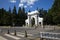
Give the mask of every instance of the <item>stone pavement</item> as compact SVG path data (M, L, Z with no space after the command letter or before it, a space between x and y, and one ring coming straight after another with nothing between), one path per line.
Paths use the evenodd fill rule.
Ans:
M36 37L36 35L32 34L27 34L28 36L26 39L25 34L25 33L18 32L16 36L15 37L14 33L7 34L7 33L0 34L0 36L1 40L26 40L35 39Z
M0 28L0 40L35 40L36 39L37 40L37 37L39 39L40 38L40 34L39 34L41 31L46 32L57 32L55 31L59 32L60 31L56 31L60 28L55 28L55 29L54 31L54 27L46 28L47 27L43 28L39 27L35 29L36 28L21 28L18 27L14 28ZM23 36L26 34L24 33L26 29L28 37L27 38ZM16 30L17 35L15 36L14 34L14 30ZM9 29L10 34L7 34L7 30ZM1 31L2 29L2 33Z

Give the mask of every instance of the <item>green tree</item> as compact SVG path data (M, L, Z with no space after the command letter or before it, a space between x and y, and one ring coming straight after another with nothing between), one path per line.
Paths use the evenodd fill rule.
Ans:
M17 15L16 6L14 6L12 14L12 24L14 24L15 26L17 19L16 21L17 16L16 18Z
M45 23L43 24L47 24L47 10L43 10L43 8L41 9L37 9L39 12L39 17L43 17L44 18L43 22Z
M11 8L9 7L8 13L7 17L8 15L8 23L11 27L12 23L12 17Z
M60 24L60 17L59 19L60 15L60 0L54 0L54 2L51 9L49 9L48 14L52 16L52 20L53 24Z
M24 7L20 8L19 6L18 15L18 24L21 26L25 24L25 20L27 15L26 16L25 9Z
M6 25L6 24L7 14L6 16L7 13L5 9L3 8L2 7L2 12L1 21L2 25Z
M2 26L6 26L10 25L8 26L15 24L16 27L16 25L21 26L25 24L25 19L27 19L27 13L25 12L25 8L24 7L20 8L19 7L18 14L17 13L15 5L11 13L11 9L10 6L8 11L7 12L4 8L0 9L0 25Z
M1 23L2 19L1 21L2 15L2 9L0 9L0 26L1 24Z
M43 19L44 24L47 24L47 10L43 10L43 15L44 21Z
M17 25L21 26L19 25L21 25L20 21L21 23L21 16L20 16L22 12L21 8L20 6L18 10L17 21Z

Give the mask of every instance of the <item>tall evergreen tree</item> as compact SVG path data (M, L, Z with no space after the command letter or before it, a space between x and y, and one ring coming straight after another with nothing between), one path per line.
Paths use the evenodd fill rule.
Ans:
M16 20L17 16L16 18L17 15L16 6L14 6L12 14L12 24L15 25L16 24Z
M48 11L48 13L50 16L51 17L52 15L52 22L55 24L60 24L60 17L59 19L60 15L60 0L54 0L54 2L51 9Z
M25 12L25 8L23 6L22 11L22 17L23 23L22 23L24 26L25 22L27 16Z
M8 18L9 22L8 20L10 27L12 24L12 17L11 8L9 6L8 15L9 16Z
M18 14L18 24L21 26L25 24L25 20L27 15L26 16L25 9L26 8L22 7L23 8L19 7Z
M17 24L16 25L20 26L21 25L20 21L21 23L21 16L20 16L22 12L21 7L19 7L18 11L17 20Z
M2 19L1 21L2 15L2 9L0 9L0 26L1 24L1 23Z
M6 25L6 11L3 7L2 10L2 17L1 15L2 18L1 19L2 25Z

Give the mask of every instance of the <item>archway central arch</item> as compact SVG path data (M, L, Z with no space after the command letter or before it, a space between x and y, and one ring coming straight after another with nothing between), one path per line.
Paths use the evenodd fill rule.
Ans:
M35 20L34 16L31 20L31 26L34 26L35 24Z

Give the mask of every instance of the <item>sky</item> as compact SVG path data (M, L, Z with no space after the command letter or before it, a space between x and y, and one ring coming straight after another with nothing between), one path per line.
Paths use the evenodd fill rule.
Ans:
M54 0L0 0L0 9L3 8L7 10L8 11L10 6L11 10L15 7L14 6L15 4L17 11L19 7L24 7L27 13L29 10L33 11L37 9L37 8L41 9L42 8L45 10L47 10L51 8L53 3L54 3Z

